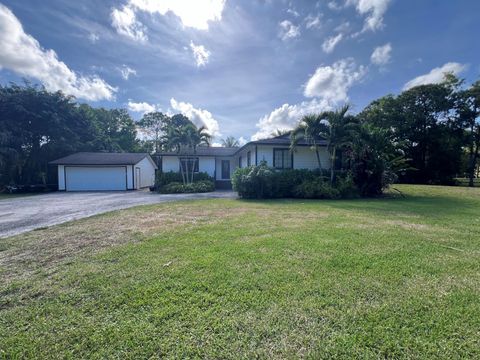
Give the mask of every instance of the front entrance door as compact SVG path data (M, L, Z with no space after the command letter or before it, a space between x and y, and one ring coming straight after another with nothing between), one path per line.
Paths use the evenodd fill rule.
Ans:
M228 160L222 160L221 167L221 171L222 179L230 179L230 161Z

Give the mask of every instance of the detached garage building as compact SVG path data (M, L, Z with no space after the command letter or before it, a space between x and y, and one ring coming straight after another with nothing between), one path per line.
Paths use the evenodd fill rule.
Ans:
M59 190L68 191L108 191L131 190L145 188L154 185L156 165L148 153L103 153L81 152L50 162L50 164L58 166L58 184Z

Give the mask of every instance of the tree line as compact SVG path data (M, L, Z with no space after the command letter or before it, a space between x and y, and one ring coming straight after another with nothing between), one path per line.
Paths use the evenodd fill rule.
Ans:
M372 102L358 114L352 115L342 110L311 115L299 120L299 126L293 131L292 146L296 145L293 138L315 134L328 140L333 172L345 170L351 165L353 147L361 153L369 153L373 160L388 150L388 161L401 158L405 160L398 175L400 182L434 184L452 184L455 177L468 177L473 186L473 178L478 177L480 152L480 81L469 84L448 73L442 83L417 86L396 95L388 95ZM171 116L158 112L146 114L136 123L125 109L94 108L60 92L48 92L42 87L26 83L22 85L11 84L0 87L0 185L52 183L56 181L56 170L48 165L49 161L79 151L136 152L156 153L162 150L178 150L189 147L193 149L200 143L208 144L205 131L196 127L188 118L180 114ZM233 137L224 140L225 146L239 146ZM362 137L368 141L359 141Z

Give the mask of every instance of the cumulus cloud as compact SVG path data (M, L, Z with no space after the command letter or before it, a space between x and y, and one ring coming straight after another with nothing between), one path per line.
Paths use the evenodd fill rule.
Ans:
M354 84L362 79L366 72L366 68L363 66L357 66L352 58L339 60L330 66L321 66L317 68L315 72L310 78L305 85L304 94L307 97L318 97L332 104L348 101L348 91Z
M363 32L369 30L374 31L378 30L384 27L383 19L386 12L390 4L391 0L347 0L346 5L354 6L359 14L364 16L367 15L364 23Z
M168 13L176 15L184 26L202 30L208 30L210 21L220 21L226 0L197 0L193 1L189 0L130 0L120 8L113 8L111 13L112 25L118 33L138 41L147 41L146 29L144 25L136 19L136 12L141 11L151 14L158 14L165 15Z
M8 8L0 3L0 68L6 68L22 76L31 77L40 81L48 91L56 91L61 90L66 94L87 100L95 101L100 100L112 100L117 89L113 87L97 76L79 76L73 71L63 62L59 60L54 50L49 50L43 49L37 40L30 35L25 33L21 23Z
M288 20L283 21L279 23L280 28L280 32L279 34L280 38L284 41L295 38L299 36L300 36L300 31L299 26L295 26L292 22Z
M407 90L413 87L421 85L432 84L436 84L441 83L444 79L445 74L451 73L457 75L466 70L467 66L466 64L462 64L455 62L449 62L440 67L437 67L433 69L428 73L417 77L411 80L404 85L403 90Z
M194 56L197 67L201 67L206 65L208 63L210 55L210 51L206 50L204 46L202 45L195 45L192 40L190 43L190 48Z
M192 104L175 100L174 98L171 98L170 103L172 110L179 112L186 116L198 127L205 126L210 135L217 137L222 135L220 134L218 121L214 119L212 114L208 111L200 108L195 108Z
M256 126L259 130L252 136L252 140L258 140L272 137L272 134L277 130L291 130L296 126L301 118L305 115L316 112L319 112L333 109L326 100L313 99L309 101L304 101L298 104L291 105L286 103L272 111L270 114L264 116L257 122Z
M317 28L317 29L321 27L320 15L314 16L310 14L305 18L305 27L308 29Z
M339 42L343 39L343 36L340 32L340 34L328 38L323 42L322 47L323 51L326 53L331 53Z
M147 103L148 102L139 102L137 103L130 100L129 101L127 105L129 110L133 112L141 113L143 114L156 111L157 107L155 105Z
M392 47L390 43L375 48L371 56L371 62L376 65L381 66L385 65L389 63L391 59L391 55Z
M131 68L124 64L119 70L123 79L126 80L128 80L131 75L132 75L136 76L137 74L136 70Z
M111 13L111 17L112 25L116 30L120 34L129 38L136 41L143 42L147 41L148 37L146 33L146 29L143 24L136 19L136 15L133 8L129 5L125 5L120 9L113 8Z

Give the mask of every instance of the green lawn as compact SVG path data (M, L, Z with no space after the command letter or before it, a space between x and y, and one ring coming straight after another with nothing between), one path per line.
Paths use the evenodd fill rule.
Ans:
M480 189L453 187L397 186L406 196L366 200L338 201L267 201L207 200L148 206L115 212L29 233L0 241L0 358L232 358L446 358L480 358Z

